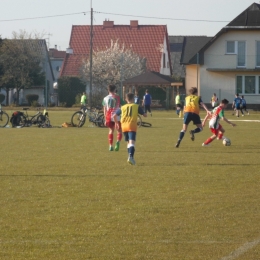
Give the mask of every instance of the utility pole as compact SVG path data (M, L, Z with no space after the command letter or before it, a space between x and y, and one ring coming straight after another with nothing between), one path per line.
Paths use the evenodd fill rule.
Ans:
M89 105L91 108L92 104L92 66L93 56L92 58L93 50L93 15L92 0L91 1L91 19L90 36L90 77L89 94Z

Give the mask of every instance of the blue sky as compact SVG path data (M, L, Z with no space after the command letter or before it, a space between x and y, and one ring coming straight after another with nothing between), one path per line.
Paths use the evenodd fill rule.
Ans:
M117 24L129 24L129 20L139 20L139 24L166 24L167 26L169 35L202 35L213 36L230 21L232 20L254 2L260 1L246 0L147 0L92 0L92 5L94 12L94 25L101 25L106 18ZM59 49L64 50L68 47L71 29L72 25L90 25L90 8L91 0L0 0L1 5L0 14L0 35L4 38L12 38L12 31L26 30L28 33L35 31L40 33L45 32L51 48L57 45ZM215 21L228 21L226 22L206 22L184 21L172 20L174 19L206 20ZM48 16L56 16L42 19L16 20L21 19L39 17L45 17ZM166 18L172 19L161 19L138 17L133 16L144 16ZM122 16L124 15L134 15L132 16ZM83 12L87 12L84 16Z

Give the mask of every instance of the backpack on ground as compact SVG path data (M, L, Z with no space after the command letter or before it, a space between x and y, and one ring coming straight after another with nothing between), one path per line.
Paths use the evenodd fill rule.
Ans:
M16 127L20 125L21 117L22 113L19 111L14 111L12 115L10 121L12 125L12 127Z

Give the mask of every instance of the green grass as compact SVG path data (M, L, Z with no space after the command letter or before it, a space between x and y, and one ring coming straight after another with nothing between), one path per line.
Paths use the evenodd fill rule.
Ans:
M160 259L218 260L251 241L259 240L260 207L259 170L260 163L259 156L260 149L259 122L244 122L248 119L260 120L260 114L255 112L239 120L235 128L223 123L226 133L233 145L225 147L218 141L214 141L210 147L201 147L202 142L211 135L207 127L191 141L187 133L179 149L174 148L183 122L176 117L175 111L165 112L155 111L152 118L148 117L145 121L152 123L152 128L138 128L135 159L137 166L127 165L126 143L122 142L119 152L108 152L107 129L92 127L88 124L81 128L64 128L42 129L36 127L17 129L0 129L1 137L0 190L0 259ZM49 111L51 124L58 127L65 121L69 122L72 111ZM260 243L235 258L239 260L253 260L260 259ZM237 119L227 112L227 116L230 120Z

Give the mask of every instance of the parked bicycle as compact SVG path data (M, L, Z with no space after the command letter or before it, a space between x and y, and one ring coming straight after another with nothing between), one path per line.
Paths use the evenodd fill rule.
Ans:
M27 110L29 110L29 108L24 108L22 109L26 112L20 112L19 126L24 127L29 127L33 125L35 125L39 127L48 126L50 126L50 121L48 116L48 112L45 112L43 113L37 109L39 111L34 115L32 116L28 115Z
M4 111L3 112L2 107L0 103L0 127L4 127L8 124L9 120L9 118L8 114Z
M103 111L97 108L93 108L91 109L86 107L82 107L80 111L77 111L72 115L71 120L71 124L75 127L81 127L85 124L87 117L89 121L89 122L99 127L105 127L104 120L105 122L104 117Z

